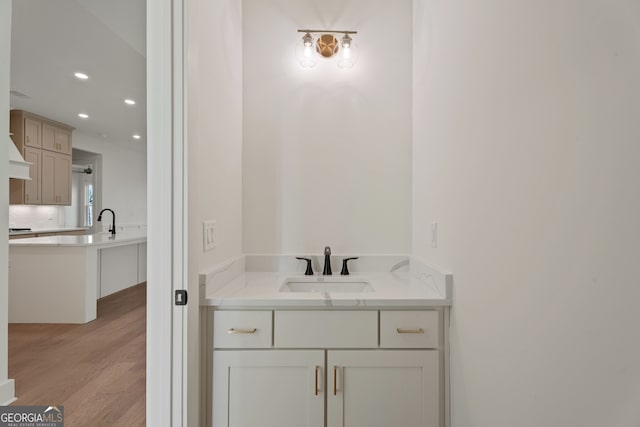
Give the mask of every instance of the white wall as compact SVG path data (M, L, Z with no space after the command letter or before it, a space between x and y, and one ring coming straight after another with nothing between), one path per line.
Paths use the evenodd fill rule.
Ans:
M116 213L116 226L146 224L147 207L146 162L146 150L143 144L122 143L107 141L96 136L89 135L75 130L73 136L73 148L79 149L102 155L102 175L101 180L102 208L112 208ZM108 229L111 219L107 214L107 222L103 221L104 230Z
M235 0L189 1L188 92L189 217L190 239L190 254L194 256L200 268L210 267L224 260L240 255L242 251L242 115L242 82L241 78L242 62L242 2ZM218 232L216 250L204 253L203 248L203 224L204 220L216 220Z
M408 253L410 249L411 185L411 2L407 0L328 0L323 2L291 0L243 0L243 151L244 252L249 253L321 253L325 245L330 245L335 253ZM302 69L295 60L294 45L302 37L296 29L309 27L321 29L347 29L359 31L354 40L360 47L359 61L353 69L341 70L334 61L324 60L313 70Z
M6 137L9 131L9 110L10 68L11 14L12 2L3 0L0 4L0 133L3 137L1 141L4 148L0 150L0 176L6 184L8 180L8 146L6 146ZM8 380L8 331L7 327L8 317L8 235L0 232L0 405L7 403L14 398L14 387L13 380ZM8 204L9 196L8 184L0 186L0 229L8 229Z
M637 426L640 420L640 332L638 328L640 213L640 120L640 3L631 1L565 0L489 0L482 2L451 2L435 0L416 0L414 85L413 254L454 273L452 324L452 427L567 427ZM439 248L430 248L428 225L439 222Z
M226 260L240 256L242 252L242 33L242 2L237 0L189 0L187 11L188 27L187 98L188 214L188 269L190 298L196 302L199 289L198 274ZM199 310L198 306L189 304L190 308L188 313L189 335L187 339L191 350L188 354L188 383L197 384L205 378L205 372L199 373L198 347L200 336ZM204 220L215 220L217 224L217 235L216 248L205 253L203 249L203 224ZM200 415L198 396L189 395L187 411L190 425L199 425L198 419Z

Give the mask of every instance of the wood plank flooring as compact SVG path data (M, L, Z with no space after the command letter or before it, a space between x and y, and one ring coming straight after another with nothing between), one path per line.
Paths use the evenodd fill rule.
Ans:
M97 319L85 325L51 324L9 324L9 378L15 379L17 401L12 405L64 405L65 427L104 426L145 426L146 324L146 282L98 300Z

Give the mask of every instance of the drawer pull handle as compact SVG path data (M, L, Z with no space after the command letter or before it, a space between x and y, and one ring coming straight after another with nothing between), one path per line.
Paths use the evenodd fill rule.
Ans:
M397 328L397 332L400 334L424 334L424 329L420 328L416 329L409 329Z
M244 329L231 328L228 330L228 334L252 334L256 333L257 329L258 328Z
M319 366L315 366L315 396L318 396L319 391L318 386L318 372L320 368Z
M333 390L333 395L336 396L337 394L337 373L338 367L336 366L335 365L333 371L334 375L333 381L334 385Z

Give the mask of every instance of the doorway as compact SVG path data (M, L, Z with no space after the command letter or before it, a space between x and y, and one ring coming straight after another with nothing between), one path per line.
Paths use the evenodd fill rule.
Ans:
M88 0L63 0L56 2L24 0L13 3L12 60L12 65L22 63L29 54L37 64L47 63L46 75L33 78L38 83L30 86L26 79L45 67L27 66L11 74L11 108L23 109L74 126L74 141L80 149L74 149L74 171L72 181L76 183L74 193L83 204L54 208L58 222L87 224L89 234L101 231L102 225L96 221L103 200L118 213L119 227L138 230L146 228L146 100L144 35L145 29L145 1L107 2ZM100 359L112 350L125 347L123 343L110 343L107 339L97 340L100 331L115 328L101 323L101 314L112 320L132 320L127 326L136 325L129 334L138 335L134 330L146 331L146 290L139 285L101 300L98 305L98 319L83 329L94 332L87 342L81 340L78 325L59 325L67 327L26 331L30 338L35 339L29 347L44 354L48 352L41 344L69 341L74 356L85 355L76 365L95 363L99 366L113 368L108 359ZM30 395L21 391L21 376L13 375L17 367L35 363L35 353L30 357L18 352L21 344L26 345L28 338L15 336L16 328L10 325L9 378L16 379L17 405L28 404L25 399ZM65 22L39 43L52 39L65 47L61 51L45 48L43 52L27 46L24 16L30 19L29 32L34 33L33 28L47 29L48 22ZM139 359L135 369L142 367L143 375L138 377L138 397L142 397L142 405L136 405L144 426L145 362L145 342L132 345ZM122 86L106 82L110 76L126 80L129 66L134 62L142 66L133 91L129 92ZM109 56L120 42L128 45L121 60L110 60ZM42 367L40 372L59 372L55 379L61 381L66 369L59 366ZM130 307L131 312L123 311L118 302L136 300L144 305ZM86 81L79 81L73 74L80 69L90 75ZM88 50L74 50L72 39L78 39ZM130 124L140 115L144 120L136 126ZM55 84L62 94L48 91ZM107 117L115 123L109 130L102 130L109 127ZM81 18L78 27L73 25L77 16ZM99 348L89 346L102 340ZM136 104L124 103L125 99L134 100ZM117 394L120 381L112 390ZM49 404L41 393L42 404ZM58 340L44 339L48 337L58 336ZM62 350L51 347L51 353ZM107 40L104 35L115 34ZM89 117L77 116L81 112ZM113 373L102 377L114 377ZM133 12L126 7L135 7ZM133 316L140 322L133 322Z

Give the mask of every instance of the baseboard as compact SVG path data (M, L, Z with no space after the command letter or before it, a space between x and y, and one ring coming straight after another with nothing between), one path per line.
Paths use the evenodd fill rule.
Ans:
M7 406L15 401L16 401L15 392L15 384L13 379L9 379L0 383L0 406Z

